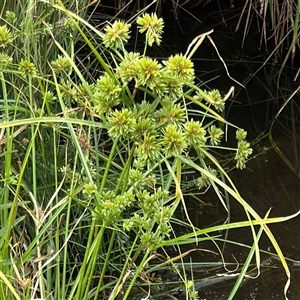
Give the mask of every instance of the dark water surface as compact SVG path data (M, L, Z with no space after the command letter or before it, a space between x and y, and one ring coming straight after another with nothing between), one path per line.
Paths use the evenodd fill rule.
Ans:
M265 88L270 67L262 69L259 73L255 73L263 62L264 51L258 51L258 34L248 35L244 49L241 48L241 32L234 32L234 25L230 30L230 24L217 26L212 19L211 26L214 30L212 37L227 64L230 74L237 80L245 85L247 89L242 89L235 83L229 79L213 48L206 39L193 57L197 75L202 80L216 78L208 85L213 88L217 88L226 93L233 84L237 92L241 91L233 103L226 107L226 120L247 130L251 140L269 127L270 121L274 115L279 109ZM271 208L269 217L282 217L294 214L300 209L300 178L287 165L274 149L270 150L247 163L247 169L242 171L236 170L229 174L241 195L255 210L263 218ZM282 266L276 257L269 253L276 253L268 237L263 233L259 243L259 248L267 253L261 253L261 259L263 263L260 276L255 279L248 278L243 281L234 298L238 300L279 300L284 299L284 287L287 281L287 277ZM204 279L212 275L212 279L206 283L200 282L198 288L199 299L214 300L223 300L227 299L237 279L235 276L215 276L222 274L233 275L239 272L248 255L250 249L232 244L226 244L224 251L224 258L231 273L227 272L221 265L216 264L210 267L201 267L194 272L194 278ZM287 259L292 259L288 262L291 273L291 284L287 294L290 300L300 299L300 264L292 261L300 261L300 216L286 222L268 225ZM212 206L199 208L199 203L190 204L189 213L198 228L204 228L225 222L227 215L221 204L216 201L216 197L212 190L205 194L202 201L212 202ZM292 165L299 166L300 156L300 132L291 133L275 127L273 134L274 141L279 148ZM195 36L206 31L209 21L209 17L205 18L200 16L202 23L195 24L191 18L181 19L181 33L174 25L173 36L173 45L180 45L174 50L180 52L178 48L186 47ZM229 230L227 239L251 247L254 242L249 228ZM231 222L247 220L244 210L235 199L231 199ZM221 263L220 255L202 251L193 255L193 261ZM267 137L256 149L254 154L260 153L264 147L273 148L270 142ZM200 243L199 248L219 252L212 242ZM290 121L291 113L285 109L282 114ZM255 260L252 260L253 268L252 276L256 276ZM186 299L186 295L174 295L179 299ZM237 267L237 262L241 264L236 272L232 271ZM186 34L180 37L181 43L177 41L182 32ZM218 246L222 247L224 243L218 242ZM167 36L172 37L172 30ZM220 233L223 239L225 233ZM206 70L216 70L211 72Z
M248 163L247 170L240 171L236 170L229 174L233 180L243 198L263 217L271 207L270 217L283 217L296 213L300 208L300 180L283 161L273 148L266 153ZM284 299L284 289L287 279L284 269L276 257L265 253L261 253L262 266L260 275L257 279L246 278L240 287L234 299L257 300L264 299L268 300L277 299ZM282 250L285 257L292 260L300 261L300 216L286 222L269 225ZM237 278L233 275L239 272L229 273L221 266L217 267L205 268L199 272L199 278L221 274L231 275L230 279L223 277L223 281L217 276L217 281L203 287L200 282L199 293L200 299L215 300L227 299ZM201 214L194 214L194 218L200 228L208 227L219 220L226 220L226 215L220 204L210 207L206 207ZM229 270L234 270L237 265L236 261L243 265L250 250L236 245L227 244L224 253L225 262L233 264L227 266ZM292 300L300 299L300 263L288 261L291 273L291 285L288 291L288 297ZM228 239L247 245L252 246L253 240L250 230L245 228L229 231ZM293 147L286 135L274 132L274 139L281 148L287 158L292 162L294 160L292 148ZM231 198L231 222L247 220L242 207L235 200ZM260 249L275 254L272 244L264 233L259 242ZM201 261L220 261L220 257L203 252L197 257ZM202 244L199 247L218 252L212 243ZM265 141L261 146L271 147L269 141ZM257 274L253 259L253 277ZM197 205L190 212L197 211Z

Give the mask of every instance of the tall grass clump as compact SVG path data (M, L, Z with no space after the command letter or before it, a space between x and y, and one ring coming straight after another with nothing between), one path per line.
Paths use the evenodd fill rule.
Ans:
M254 242L240 277L244 277L252 257L256 255L258 269L260 264L258 240L262 230L268 235L289 277L289 272L283 255L267 224L284 220L284 218L262 218L243 200L215 155L217 149L230 150L230 162L242 170L252 150L246 139L246 132L242 129L236 130L237 148L222 147L221 142L228 124L217 114L224 109L225 101L217 90L205 90L196 85L191 57L205 36L201 37L194 47L184 55L179 53L160 61L147 55L149 48L162 43L163 21L154 14L142 13L133 24L118 20L99 31L87 23L77 12L81 9L71 2L65 8L60 1L29 1L5 2L1 12L0 40L1 116L1 139L0 250L0 299L137 299L154 297L162 288L158 278L152 275L159 269L168 268L177 274L188 299L197 299L197 293L191 274L187 274L184 267L184 258L189 252L182 252L180 245L189 243L191 249L203 240L215 240L209 233L239 227L250 227ZM194 187L204 189L212 186L217 197L229 213L229 195L242 204L247 218L244 222L230 223L201 230L193 226L187 211L185 194ZM89 67L79 60L75 51L77 43L84 44L94 65L101 71L97 78L92 77ZM127 46L134 23L145 38L144 49L140 52L128 51ZM186 221L177 218L175 212L180 206L185 212ZM174 246L180 255L172 258L168 255L169 248ZM175 229L179 224L189 231L185 234L178 234ZM256 233L254 225L260 226L260 232Z

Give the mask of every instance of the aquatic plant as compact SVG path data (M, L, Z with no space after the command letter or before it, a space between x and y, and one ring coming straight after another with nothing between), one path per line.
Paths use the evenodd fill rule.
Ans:
M158 290L160 278L152 275L159 269L168 267L178 276L189 299L197 299L197 293L193 279L187 274L184 259L193 249L182 253L181 244L188 244L192 247L203 240L216 239L210 233L246 226L250 227L254 241L249 257L256 254L257 266L260 267L258 240L254 227L258 224L270 239L288 273L285 259L267 224L282 221L289 218L261 218L242 198L213 152L217 149L228 150L230 157L229 162L242 170L252 151L244 130L236 128L237 148L227 148L221 144L229 124L218 113L224 109L226 99L216 90L205 90L196 83L191 57L208 34L204 34L186 54L176 54L162 61L147 54L149 48L162 43L163 19L143 11L136 19L136 24L145 41L142 53L127 50L132 24L121 21L108 24L100 31L82 18L72 3L67 9L59 0L57 4L46 1L19 1L16 7L6 2L2 12L2 42L6 52L2 54L0 71L3 114L1 127L1 188L0 203L1 225L0 298L11 299L128 299L155 296ZM215 190L216 196L229 212L222 195L230 195L242 204L248 220L238 223L230 223L203 229L196 228L190 219L186 206L185 192L195 189L211 187ZM86 66L76 55L75 49L80 40L90 52L91 60ZM186 220L176 217L177 208L183 208ZM170 258L168 251L172 245L180 254ZM99 68L98 77L91 76L91 65ZM179 223L188 233L178 234L175 229ZM249 261L240 274L242 279L247 270ZM25 11L25 18L20 17L19 11Z

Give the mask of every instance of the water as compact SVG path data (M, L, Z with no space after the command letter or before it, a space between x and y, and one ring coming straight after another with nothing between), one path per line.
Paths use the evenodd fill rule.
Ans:
M268 68L262 68L260 72L256 73L264 61L264 51L258 51L258 38L255 32L247 37L244 49L241 49L241 32L230 35L230 31L233 27L218 26L213 24L215 31L211 36L216 44L222 56L226 61L230 74L240 82L245 84L246 89L241 88L230 80L219 62L214 50L208 42L204 42L194 56L197 74L203 80L212 78L216 75L216 79L209 83L209 87L215 87L226 93L231 85L235 85L238 94L234 102L228 101L226 118L231 122L246 129L250 136L250 140L269 128L272 117L276 114L284 100L271 97L280 93L286 100L296 87L288 87L288 95L283 95L284 87L276 86L274 90L268 85ZM271 208L270 217L282 217L290 215L300 210L300 178L295 173L299 174L300 146L300 131L292 130L291 124L295 124L297 120L295 116L299 115L299 108L292 114L291 105L287 105L275 123L273 135L274 141L282 153L282 158L273 148L247 164L247 170L240 171L236 170L229 174L233 180L243 198L263 217ZM245 279L238 291L234 299L253 300L275 300L284 299L284 287L288 278L279 261L268 254L261 253L261 260L265 262L259 277L255 279ZM296 261L300 261L300 216L296 218L282 223L269 225L286 258ZM227 215L222 206L217 200L213 192L209 192L201 198L214 205L199 209L199 203L190 204L189 211L194 222L200 229L225 222ZM200 299L213 300L226 300L237 278L233 276L229 279L224 277L224 281L218 280L214 283L198 289ZM227 268L233 271L237 263L243 264L249 252L246 248L231 244L227 244L224 251L224 256L226 263L233 263ZM203 22L196 25L195 22L181 19L181 24L186 36L187 43L195 36L208 30L208 18L202 16L198 16ZM300 299L300 265L289 262L291 274L291 285L287 294L288 298L292 300ZM250 229L239 229L229 231L227 239L251 246L253 241ZM199 268L194 275L197 279L220 274L233 274L239 272L228 273L223 267ZM231 222L247 220L242 206L231 198ZM221 258L205 251L193 256L193 261L210 262L219 262ZM272 244L264 233L259 244L260 249L268 252L275 253ZM257 144L254 154L258 154L265 148L272 148L268 138ZM199 245L200 248L217 251L215 247L210 241ZM284 158L293 166L294 170L284 162ZM292 78L281 78L293 83ZM253 276L257 274L254 268ZM298 98L294 102L300 102ZM291 120L292 115L295 119ZM283 126L279 125L281 121Z
M244 199L263 217L271 207L270 217L281 217L293 214L300 209L300 180L284 162L273 148L266 153L248 163L247 170L240 171L236 170L229 174L233 180ZM259 277L254 279L245 279L236 294L235 299L255 300L266 299L284 299L284 288L287 278L283 268L277 259L267 254L262 253L261 258L264 263ZM269 225L286 258L293 260L300 261L300 217L285 222ZM232 276L230 280L220 280L215 284L199 288L200 299L215 300L227 299L237 277ZM211 207L207 206L201 214L194 214L194 220L200 228L209 226L216 222L226 219L226 214L221 206L217 204ZM237 263L243 264L247 256L249 250L239 246L229 244L225 246L224 256L226 262L234 263L227 268L233 271ZM289 262L291 274L291 285L288 291L288 299L300 299L299 291L300 281L300 263ZM253 241L250 229L230 230L228 237L229 240L251 246ZM293 147L287 135L275 132L274 139L284 152L287 158L292 161ZM245 213L240 205L232 198L231 205L231 222L246 220ZM232 275L239 271L230 273L223 268L216 268L210 272L203 268L202 273L198 273L200 278L222 274ZM259 248L268 252L275 253L272 244L264 234L259 243ZM214 258L209 254L201 253L201 261L221 260L219 256ZM205 243L199 247L217 251L212 243ZM261 147L271 147L268 141L263 141ZM253 264L253 277L258 273ZM197 205L189 211L197 211ZM256 152L262 151L260 147Z

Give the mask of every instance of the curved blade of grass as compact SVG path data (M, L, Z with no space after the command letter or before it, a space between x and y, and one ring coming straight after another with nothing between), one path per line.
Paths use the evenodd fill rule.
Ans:
M246 273L248 269L254 254L255 250L255 246L253 243L253 246L251 248L247 258L242 269L236 282L228 298L228 300L230 300L234 297L242 282L246 275ZM260 227L260 228L257 235L257 241L259 241L263 231L263 227ZM270 212L270 210L269 210L266 215L265 218L267 218ZM259 276L260 272L260 267L258 270L258 275L256 276Z
M14 288L13 287L8 280L1 270L0 272L0 277L1 279L6 285L12 293L16 299L17 300L21 300L21 299Z
M34 118L18 119L12 121L1 123L0 124L0 129L3 128L25 125L30 124L36 124L40 125L42 123L51 125L51 123L58 123L73 124L84 125L96 127L101 128L103 128L103 124L99 122L95 122L86 120L72 118L58 117L38 117Z
M257 216L255 219L260 218L256 213L244 200L239 194L236 188L228 175L219 164L213 156L208 153L205 149L201 148L198 149L206 156L204 157L206 157L210 159L219 170L222 175L228 180L233 189L234 194L231 194L243 207L247 217L249 221L251 222L251 218L249 214L252 209L252 213ZM215 177L211 174L208 177L209 172L203 168L199 167L195 164L196 168L194 169L201 168L197 170L202 174L206 175L211 181L215 182L220 185L217 181L217 180L222 183L221 185L224 190L228 192L226 188L230 188L229 186L222 181ZM250 227L252 232L253 239L256 246L256 258L257 266L258 268L260 264L260 260L258 243L256 240L256 233L253 226L252 226L250 222Z
M247 221L236 222L228 224L224 224L206 228L204 229L196 229L196 235L198 236L205 235L213 232L217 232L231 229L235 229L252 226L271 224L280 223L290 220L300 215L300 210L296 213L288 216L282 217L276 217L272 218L262 219ZM195 243L196 240L193 238L195 234L191 232L172 239L165 240L160 243L158 247L170 246L177 243L184 244L188 244ZM214 237L218 238L219 236ZM219 239L223 241L223 239Z
M265 232L270 240L276 251L288 278L286 285L284 290L285 298L288 299L286 294L290 284L290 271L284 256L275 238L270 230L267 225L267 219L261 219L254 209L241 197L230 178L223 170L225 176L233 188L233 189L198 165L182 156L178 156L184 163L197 170L208 177L219 185L224 189L238 201L244 208L246 213L250 213L255 220L251 220L249 216L249 225L252 229L253 234L255 232L253 226L255 223L255 221L261 221L261 226L263 226ZM258 245L256 239L256 235L253 235L255 247L256 247L256 252L257 264L259 265L259 251ZM287 220L287 217L276 218L282 221ZM221 171L222 169L216 161L215 163ZM300 211L295 214L291 216L294 217L298 215Z
M179 203L178 199L179 200L181 200L182 205L184 209L185 215L192 229L195 234L195 238L197 241L197 236L195 231L195 227L193 226L192 222L189 217L189 215L187 211L187 207L186 207L184 199L179 180L181 175L181 174L177 172L180 171L177 167L178 167L178 159L175 160L175 162L177 174L175 174L167 159L164 160L166 161L164 161L176 185L176 205L173 205L173 211L175 211ZM198 243L196 240L196 244L198 244Z

